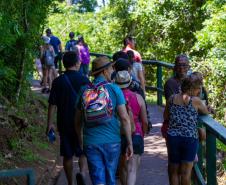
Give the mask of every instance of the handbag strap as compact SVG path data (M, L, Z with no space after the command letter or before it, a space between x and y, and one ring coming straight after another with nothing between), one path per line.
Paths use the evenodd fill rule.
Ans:
M66 74L63 74L63 76L65 80L71 89L74 96L78 95L77 94L74 89L71 83L71 82Z

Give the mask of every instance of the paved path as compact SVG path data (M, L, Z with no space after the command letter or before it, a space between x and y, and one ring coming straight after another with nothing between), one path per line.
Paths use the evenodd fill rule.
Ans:
M144 155L142 155L141 159L141 163L139 171L136 185L168 185L167 168L167 157L165 143L163 138L161 137L160 130L161 125L162 121L162 114L163 108L155 105L149 107L150 112L151 116L151 120L153 124L153 128L149 134L145 138L145 151ZM64 171L61 169L58 177L56 181L55 185L67 185L66 181ZM75 160L74 163L74 173L75 175L78 171L78 167L77 160ZM87 185L91 185L91 183L89 177L85 180L87 181ZM75 185L77 185L76 183L75 181ZM119 182L118 185L120 184Z

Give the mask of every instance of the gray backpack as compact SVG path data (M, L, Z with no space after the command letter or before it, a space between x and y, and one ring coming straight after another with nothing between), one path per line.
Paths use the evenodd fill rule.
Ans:
M69 51L72 51L77 52L78 49L76 45L77 45L77 41L75 40L71 40L67 42L69 42Z
M52 52L49 48L45 50L44 53L44 57L45 65L50 66L54 66L54 59L55 57L53 51Z

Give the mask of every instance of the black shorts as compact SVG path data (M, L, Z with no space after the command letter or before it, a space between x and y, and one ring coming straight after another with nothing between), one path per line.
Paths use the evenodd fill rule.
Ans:
M54 62L56 70L57 68L58 70L58 65L62 65L60 64L61 60L62 57L60 53L56 56L55 57Z
M134 154L136 154L140 155L144 153L144 140L142 136L140 135L132 135L133 149ZM125 154L126 152L127 145L127 141L125 136L121 136L121 150L122 154Z
M60 134L60 155L64 157L70 158L74 156L75 155L76 157L80 157L82 154L83 156L83 152L80 147L78 143L78 140L75 134L66 134L64 135Z
M190 137L174 136L170 136L168 133L167 137L168 145L168 153L169 161L170 163L179 164L187 162L193 162L195 159L196 154L197 154L199 142L198 139L197 139Z

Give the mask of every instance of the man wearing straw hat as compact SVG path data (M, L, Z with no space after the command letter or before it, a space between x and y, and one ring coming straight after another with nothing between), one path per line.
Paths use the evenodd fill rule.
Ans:
M125 132L126 138L128 143L127 148L127 157L130 158L133 154L130 123L125 104L126 104L123 94L120 88L115 84L110 83L112 71L113 73L112 62L106 57L98 57L92 63L92 69L91 73L94 77L93 83L82 88L78 96L78 100L75 123L76 131L78 135L81 147L82 147L87 158L90 176L93 184L96 185L115 185L115 175L120 154L121 141L120 134L120 121ZM92 99L92 104L88 104L90 99ZM100 110L104 110L105 105L107 111L98 111ZM92 105L95 109L91 110ZM92 93L92 96L88 95ZM98 97L96 99L92 97Z

